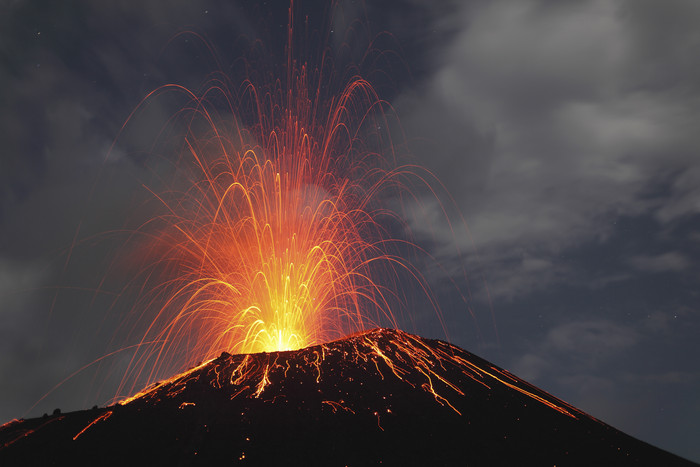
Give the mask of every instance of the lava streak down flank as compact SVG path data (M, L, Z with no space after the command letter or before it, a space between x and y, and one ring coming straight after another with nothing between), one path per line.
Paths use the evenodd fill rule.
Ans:
M469 352L439 340L430 340L395 330L376 329L333 342L293 351L221 356L150 387L130 399L109 407L10 422L0 429L0 462L4 465L52 464L95 465L217 465L222 464L261 465L434 465L619 465L680 466L695 464L626 435Z

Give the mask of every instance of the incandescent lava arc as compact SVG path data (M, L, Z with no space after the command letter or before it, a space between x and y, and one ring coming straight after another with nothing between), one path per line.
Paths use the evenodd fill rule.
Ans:
M260 58L243 58L243 76L236 78L217 72L196 92L175 84L160 87L147 96L130 117L123 131L137 125L140 109L170 95L186 101L162 129L152 147L167 146L167 163L174 167L175 174L165 187L149 188L160 211L131 232L124 256L135 272L130 284L139 296L131 317L123 326L135 351L117 396L130 395L135 389L225 351L236 353L291 350L325 342L378 326L401 327L409 295L422 295L433 306L437 321L442 320L428 283L411 260L411 254L429 256L411 242L406 219L394 208L418 197L410 192L417 186L429 190L431 175L421 168L399 164L397 136L388 131L392 107L379 96L372 83L360 74L360 65L338 63L329 47L307 57L293 47L294 5L290 6L285 65L268 72ZM381 62L382 52L371 49L364 55L366 61ZM249 54L262 55L257 41Z

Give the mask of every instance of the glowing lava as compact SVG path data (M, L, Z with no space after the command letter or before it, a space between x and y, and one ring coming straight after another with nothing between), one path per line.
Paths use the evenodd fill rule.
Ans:
M139 230L148 240L138 253L145 294L138 305L139 320L151 318L127 372L154 382L171 363L180 368L218 356L221 352L246 353L292 350L326 342L379 325L397 327L394 304L402 302L397 270L401 270L414 280L413 288L428 290L420 276L401 255L391 253L392 246L410 244L391 236L385 220L399 218L382 206L381 200L400 192L411 169L396 168L393 145L387 129L387 104L380 99L370 83L358 74L339 73L327 65L331 58L324 52L318 69L293 58L292 47L287 46L286 80L256 80L253 72L233 91L228 77L216 75L201 95L172 84L151 93L157 95L173 89L190 100L173 118L173 127L186 127L178 167L185 175L176 179L166 193L154 193L166 210ZM226 112L213 103L224 101ZM335 83L343 75L344 84Z
M285 393L289 371L313 376L311 383L319 386L326 376L336 380L342 367L367 367L382 381L391 380L424 392L432 396L437 404L450 409L458 415L463 416L460 406L468 396L464 391L468 384L476 383L489 391L495 386L506 387L563 415L575 419L588 415L506 371L479 359L471 354L443 341L424 339L398 330L375 329L340 340L310 347L293 352L238 355L233 356L226 353L217 358L201 364L171 378L159 382L120 402L121 406L133 403L142 404L168 399L178 401L180 410L196 404L185 401L180 402L180 395L186 392L189 386L200 384L201 377L209 387L226 392L230 400L240 397L263 399L272 404L276 399L290 397ZM355 414L362 411L371 412L377 408L348 407L344 399L320 401L328 405L334 413L339 409ZM381 413L391 413L391 407L381 407Z
M240 463L259 465L293 464L298 465L546 465L685 466L696 465L630 437L481 358L446 342L426 339L397 330L376 329L339 340L294 351L221 356L158 383L113 406L12 422L0 427L0 464L5 465L44 465L48 464L107 465L152 464L214 465Z

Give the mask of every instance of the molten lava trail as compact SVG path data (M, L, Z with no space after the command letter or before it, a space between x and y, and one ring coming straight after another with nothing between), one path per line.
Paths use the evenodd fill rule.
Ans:
M314 375L315 384L322 385L325 378L333 378L346 367L375 368L374 375L382 381L389 378L425 392L434 398L436 404L447 407L459 415L464 415L458 408L469 395L464 392L466 378L478 384L488 391L495 385L508 387L532 400L572 419L589 416L568 404L533 386L503 369L482 362L471 354L444 342L427 340L401 331L378 328L334 342L313 346L293 352L278 352L240 355L223 354L216 359L204 363L172 378L159 382L123 401L119 405L150 405L162 400L176 400L180 409L196 404L179 398L190 392L188 388L203 383L227 394L230 400L240 397L258 399L272 403L279 398L287 398L288 380L295 380L294 374ZM349 405L346 399L353 399L348 393L345 397L320 401L336 413L339 409L350 412L374 411L377 407L361 407ZM382 407L382 413L391 411L391 407Z

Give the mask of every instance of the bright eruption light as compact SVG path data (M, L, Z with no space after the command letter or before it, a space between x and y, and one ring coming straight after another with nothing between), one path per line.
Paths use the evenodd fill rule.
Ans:
M223 349L241 353L298 349L366 328L368 302L378 311L388 312L381 288L369 277L373 262L399 260L384 254L384 232L376 220L373 197L387 178L387 174L373 167L379 155L360 152L357 131L346 118L354 106L378 104L368 82L357 78L346 87L340 97L321 108L307 95L305 71L297 71L295 89L277 93L285 105L273 104L274 94L265 94L259 107L276 109L259 122L262 144L247 143L254 136L241 128L226 131L216 127L201 99L195 100L196 110L213 126L206 138L186 136L186 149L202 179L176 198L177 205L162 199L170 212L156 221L163 224L152 248L177 270L176 279L162 284L167 300L158 316L168 322L154 338L173 344L187 338L194 344L193 352L204 355ZM259 90L253 87L246 91L257 97Z
M233 86L228 76L215 74L200 94L176 85L163 86L144 99L144 103L172 90L189 100L171 120L184 125L177 168L185 168L185 182L176 178L165 192L152 191L165 212L137 229L147 241L140 244L138 254L142 276L149 285L136 308L151 311L139 314L138 320L149 320L139 346L126 374L153 381L166 369L216 357L222 352L247 353L293 350L325 342L380 325L397 327L396 304L402 300L397 270L407 274L430 298L430 293L419 273L396 251L411 243L391 235L388 224L401 225L400 217L382 206L382 200L399 198L405 193L403 179L416 173L409 167L397 167L387 121L388 105L380 99L372 84L348 67L340 85L328 51L321 54L318 68L294 59L291 25L286 54L285 79L259 79L260 73L248 72L240 85Z

